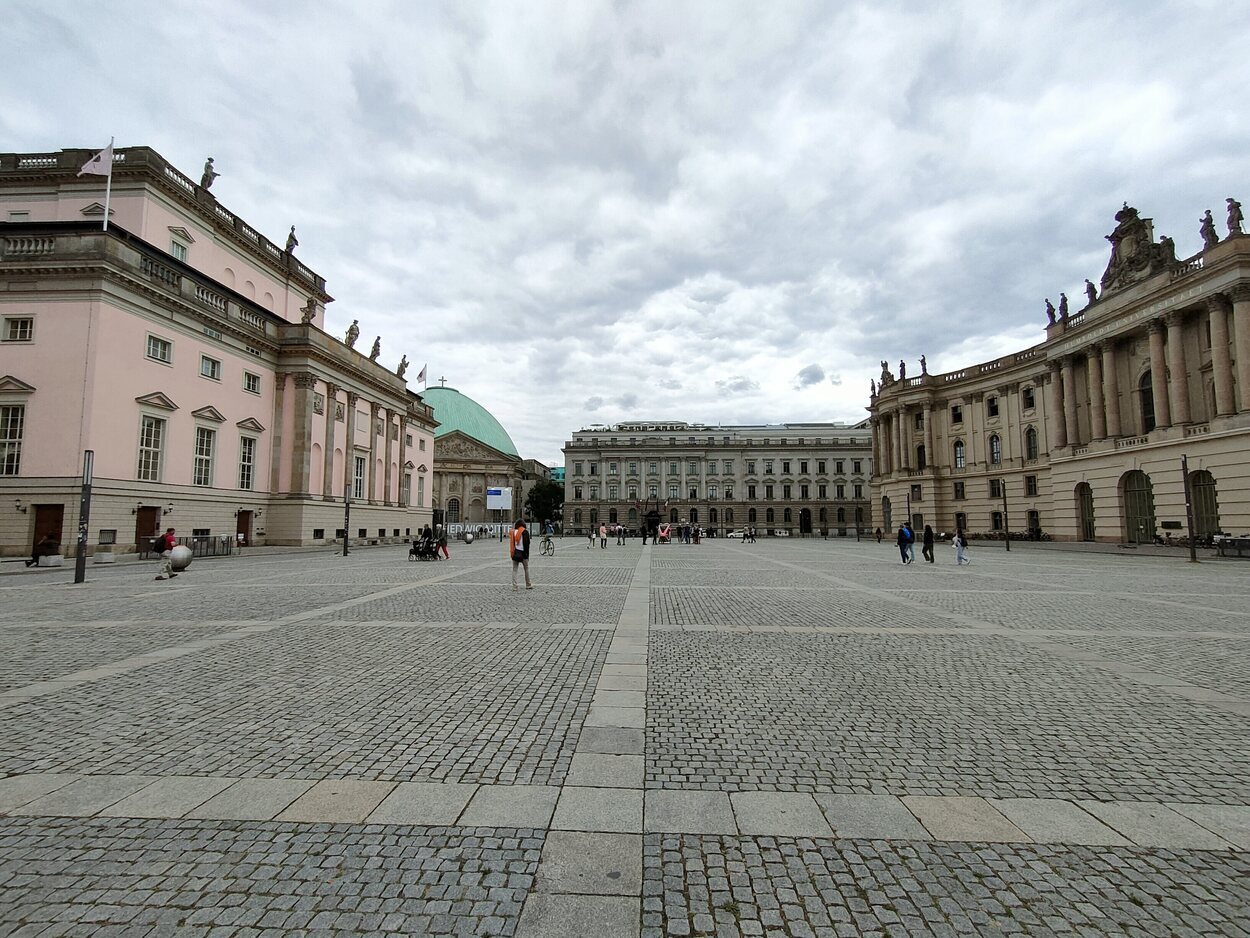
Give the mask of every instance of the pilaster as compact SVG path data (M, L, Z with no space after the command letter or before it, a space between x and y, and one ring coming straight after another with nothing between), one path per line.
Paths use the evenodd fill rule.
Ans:
M1087 350L1087 373L1088 391L1090 402L1091 436L1093 440L1102 440L1106 438L1107 432L1103 385L1102 362L1102 346L1096 343Z
M1235 357L1239 403L1239 412L1250 412L1250 283L1241 283L1230 292L1233 306L1233 323L1235 339Z
M1172 423L1165 358L1164 339L1165 324L1159 320L1152 320L1149 326L1149 342L1152 391L1156 428L1170 427Z
M1232 365L1229 347L1228 301L1223 295L1217 295L1208 299L1207 305L1210 324L1213 382L1214 382L1216 415L1221 416L1234 414L1236 410L1234 395Z
M1170 379L1167 384L1167 389L1172 419L1175 424L1182 425L1190 423L1190 410L1187 368L1185 364L1183 339L1184 319L1180 312L1173 312L1166 315L1167 335L1166 349Z

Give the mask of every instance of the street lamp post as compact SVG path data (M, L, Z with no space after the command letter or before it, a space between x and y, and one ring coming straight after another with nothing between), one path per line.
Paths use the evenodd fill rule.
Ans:
M1194 516L1192 502L1192 494L1190 474L1188 469L1187 454L1181 456L1187 527L1188 527L1190 562L1197 563L1194 523Z
M1004 476L1000 481L1001 491L1003 503L1003 520L1005 540L1005 549L1009 552L1011 548L1008 514L1007 491L1006 480Z

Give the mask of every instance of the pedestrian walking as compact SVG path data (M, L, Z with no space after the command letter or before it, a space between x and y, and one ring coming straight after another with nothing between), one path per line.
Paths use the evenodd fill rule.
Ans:
M922 554L926 561L933 564L935 561L933 547L934 549L934 533L931 525L926 524L923 531L922 548Z
M881 528L877 527L875 532L877 544L881 544L883 537L883 532Z
M51 533L45 535L34 547L32 551L32 557L25 562L26 567L30 567L38 564L39 559L44 556L54 556L60 553L60 547L59 540Z
M518 591L517 571L519 566L524 569L525 588L528 590L533 588L530 578L528 566L530 543L530 536L523 520L517 520L509 537L510 557L512 561L512 591Z
M156 546L161 558L158 575L153 579L158 580L164 580L176 577L178 574L173 572L172 565L172 550L177 544L174 527L169 527L162 537L158 539Z
M593 523L587 531L588 541L588 545L587 549L592 549L594 545L595 535L595 529Z
M448 540L446 530L442 525L439 524L435 555L441 550L446 560L450 559L448 547Z
M908 549L908 558L910 563L915 563L915 546L916 534L909 521L904 523L906 529L908 541L907 545Z
M600 545L601 549L606 549L607 543L607 528L606 524L601 524L599 530Z
M957 529L953 542L956 553L956 565L963 565L971 563L966 557L967 541L966 537L962 529Z
M618 523L617 528L617 546L623 546L626 544L626 529L624 525Z
M908 554L908 531L905 524L899 527L896 540L901 556L901 562L905 564L909 563Z

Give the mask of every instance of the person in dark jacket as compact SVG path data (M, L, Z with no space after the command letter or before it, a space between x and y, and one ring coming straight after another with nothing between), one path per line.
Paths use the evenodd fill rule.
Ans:
M518 591L517 573L518 567L524 567L526 590L533 588L530 578L528 567L530 544L530 536L523 520L517 520L512 531L509 536L510 556L512 561L512 587L513 591Z
M27 567L37 564L40 557L45 556L54 556L60 553L60 546L59 541L53 534L46 534L33 548L31 559L25 562Z
M926 561L933 564L935 561L933 547L934 549L934 533L931 525L926 524L923 531L922 549L922 553Z
M910 541L909 533L907 527L904 525L899 527L896 539L897 545L900 551L902 564L906 564L909 562L908 557L908 548Z

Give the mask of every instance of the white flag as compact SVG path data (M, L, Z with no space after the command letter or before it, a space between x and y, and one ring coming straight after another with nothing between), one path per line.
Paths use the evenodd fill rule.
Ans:
M416 380L420 382L424 385L426 384L426 379L427 369L428 363L424 365L418 375Z
M77 175L92 174L111 176L113 160L113 144L111 140L109 145L84 164Z

